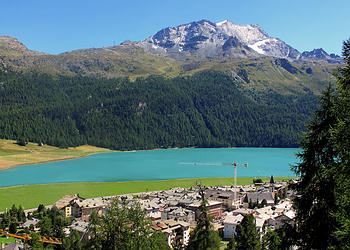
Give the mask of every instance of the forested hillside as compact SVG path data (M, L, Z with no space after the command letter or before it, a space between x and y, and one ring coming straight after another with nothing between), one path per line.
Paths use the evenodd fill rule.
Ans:
M139 78L132 82L128 78L106 79L77 76L56 76L40 73L0 73L0 137L8 139L21 139L64 147L88 144L116 149L146 149L162 147L188 147L253 146L276 147L293 147L298 145L304 126L317 104L317 98L314 94L283 95L272 91L254 96L241 92L237 86L237 82L225 74L213 71L205 71L187 77L167 78L152 76L145 78Z

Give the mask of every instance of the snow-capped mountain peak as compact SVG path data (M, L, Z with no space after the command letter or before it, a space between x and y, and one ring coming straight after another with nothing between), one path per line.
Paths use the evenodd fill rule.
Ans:
M149 37L143 41L137 42L135 44L152 53L167 54L174 57L178 57L190 55L202 58L213 58L228 57L234 59L254 57L265 56L270 56L295 60L301 58L301 53L284 42L280 39L271 37L258 25L239 25L227 20L216 23L206 20L185 24L174 27L169 27L161 30L154 35Z
M233 23L229 21L224 21L218 26L217 26L219 31L226 34L230 36L235 36L243 42L243 43L248 44L253 44L259 41L269 38L269 37L263 30L258 27L250 25L238 25Z
M216 22L216 26L220 26L228 22L231 22L227 20L225 20L217 23Z

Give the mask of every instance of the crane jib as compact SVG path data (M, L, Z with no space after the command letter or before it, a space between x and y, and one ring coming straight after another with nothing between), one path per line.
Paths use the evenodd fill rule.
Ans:
M198 166L196 165L203 166L218 166L223 165L236 166L240 165L246 167L248 167L248 163L241 164L237 163L210 163L194 162L181 162L178 164L185 165L193 165Z

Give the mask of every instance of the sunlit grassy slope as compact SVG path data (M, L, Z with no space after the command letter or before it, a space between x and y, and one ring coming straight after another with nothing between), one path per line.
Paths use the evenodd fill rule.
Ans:
M230 60L222 60L202 62L202 63L193 69L182 73L186 75L190 75L205 70L214 70L224 72L232 76L238 81L240 88L255 92L261 92L265 93L274 92L282 94L292 94L309 93L320 94L326 87L330 83L334 82L333 72L338 66L326 63L307 61L298 63L288 62L286 67L285 65L281 66L280 59L265 57L267 58L262 58L228 61Z
M94 153L111 152L110 150L87 145L72 148L62 149L46 145L40 146L35 143L29 143L25 146L16 145L16 141L10 140L0 140L0 169L4 169L12 167L19 165L45 162L52 161L62 160L80 157L86 156Z

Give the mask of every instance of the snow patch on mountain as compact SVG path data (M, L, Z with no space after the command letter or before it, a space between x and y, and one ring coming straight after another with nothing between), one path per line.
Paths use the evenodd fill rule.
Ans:
M306 58L319 58L328 59L330 56L322 51L310 52L302 55L301 53L280 39L271 37L258 25L241 25L235 24L228 20L226 20L216 23L211 22L207 20L201 20L201 21L180 25L176 27L169 27L161 30L154 35L142 41L134 43L151 53L166 54L177 58L179 57L189 55L211 59L214 58L228 57L234 59L246 58L264 56L270 56L295 60Z
M220 26L230 21L227 20L226 20L216 23L216 26Z
M269 38L269 36L257 25L238 25L233 23L229 21L225 21L220 25L218 27L219 31L228 35L229 36L235 36L242 42L248 45L250 45L262 40Z
M265 51L258 46L266 45L264 44L270 39L264 39L266 40L256 42L256 43L248 45L251 48L260 54L264 55L265 53Z

